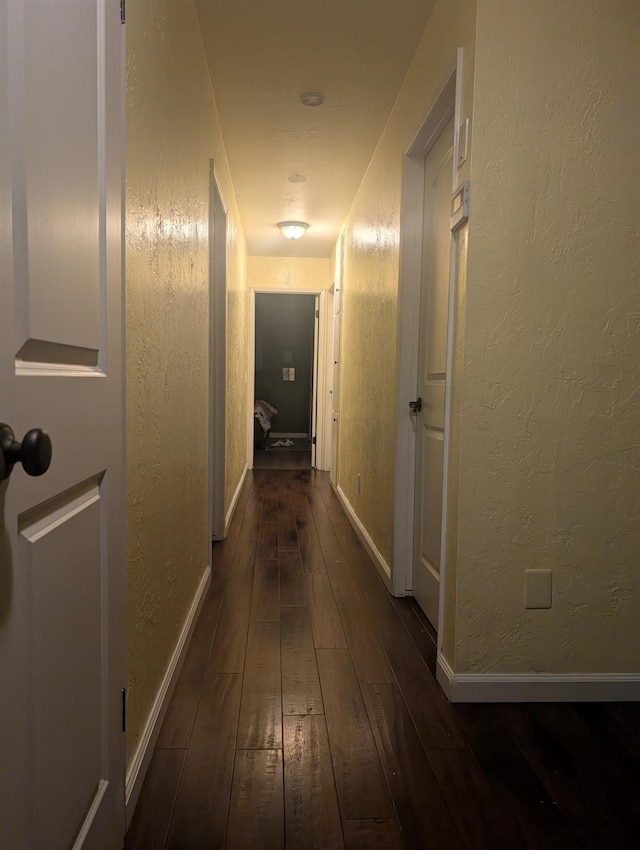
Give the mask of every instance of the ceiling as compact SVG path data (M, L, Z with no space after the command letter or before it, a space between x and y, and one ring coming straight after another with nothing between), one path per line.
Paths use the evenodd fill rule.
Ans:
M329 257L428 21L434 0L255 0L195 0L234 187L250 256ZM276 226L280 220L306 220L311 226L306 235L296 242L283 238ZM299 102L302 92L322 92L326 102L313 109Z

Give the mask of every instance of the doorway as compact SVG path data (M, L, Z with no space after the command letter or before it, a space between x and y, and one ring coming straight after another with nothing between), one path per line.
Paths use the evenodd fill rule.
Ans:
M449 380L451 357L451 331L449 318L455 293L450 284L452 269L451 199L454 186L456 84L460 77L461 54L458 50L457 66L435 102L415 141L405 157L403 175L402 224L397 417L395 530L393 592L398 596L413 595L434 629L438 630L443 578L445 574L446 476L449 440Z
M453 175L453 146L454 126L452 115L426 154L424 172L423 249L420 295L420 320L417 392L413 414L416 420L416 455L415 468L413 595L434 628L438 628L443 506L444 434L446 385L448 368L447 355L450 262L450 204Z
M318 296L314 294L255 293L254 412L253 468L308 469L315 465L315 445L317 410Z

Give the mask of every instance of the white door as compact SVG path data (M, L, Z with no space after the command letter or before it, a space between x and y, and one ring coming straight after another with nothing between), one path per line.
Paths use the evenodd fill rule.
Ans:
M124 680L124 584L125 568L122 367L122 35L118 0L0 0L0 421L12 427L19 442L30 428L42 428L50 435L54 453L49 470L40 477L29 477L18 463L0 487L0 846L13 850L120 849L124 832L124 740L120 710ZM37 444L26 453L25 462L37 464ZM11 451L5 431L4 453Z
M424 212L420 320L420 330L417 397L421 399L422 408L416 415L416 485L415 498L413 594L435 629L438 624L439 590L441 559L441 532L443 508L443 486L445 395L447 376L447 344L450 256L450 212L453 166L453 119L451 119L428 152L425 161Z

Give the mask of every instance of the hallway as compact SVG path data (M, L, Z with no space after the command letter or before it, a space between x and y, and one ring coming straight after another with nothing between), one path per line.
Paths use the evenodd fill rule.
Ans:
M129 850L194 850L225 847L229 850L340 850L419 848L563 849L635 846L640 814L640 711L637 704L449 705L432 675L435 665L435 644L408 600L389 597L345 517L324 473L259 470L249 473L227 540L214 546L214 578L157 744L128 838Z

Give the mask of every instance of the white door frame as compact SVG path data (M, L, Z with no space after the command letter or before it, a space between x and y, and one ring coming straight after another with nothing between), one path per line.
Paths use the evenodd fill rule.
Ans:
M314 329L313 350L312 373L311 424L310 431L312 440L311 451L311 467L316 469L319 465L318 461L319 455L317 440L317 434L321 426L319 420L319 394L318 389L319 371L319 354L320 334L319 311L319 295L315 295L314 304ZM315 443L312 439L316 436Z
M340 424L340 375L342 315L341 317L342 304L344 269L344 233L341 232L337 243L334 281L328 319L330 326L327 349L327 370L329 391L327 401L328 412L327 433L329 435L327 461L330 474L330 482L337 492L339 471L338 466L339 432ZM335 429L332 428L335 418Z
M412 595L414 552L414 515L416 436L415 418L410 414L409 401L415 398L418 370L420 319L420 294L422 267L425 157L447 122L454 116L453 191L457 183L458 133L460 113L463 48L457 50L456 62L417 135L404 157L401 206L396 417L396 456L394 530L394 553L392 579L392 593L396 596ZM446 576L447 526L447 487L451 416L450 379L446 386L445 404L443 495L439 623L442 628L442 608ZM449 328L447 348L447 374L451 376L454 306L456 295L456 258L452 239L450 267Z
M248 468L253 468L254 434L254 417L253 413L255 388L255 294L267 294L280 295L284 294L316 296L319 302L318 336L316 360L314 364L314 373L317 379L314 389L317 398L316 419L316 463L318 469L328 469L329 459L326 450L328 443L325 432L326 422L325 412L327 391L327 360L330 355L327 348L327 291L322 289L307 290L303 289L280 289L251 287L249 305L248 348L248 385L247 462Z
M210 386L209 463L209 497L210 539L221 540L225 537L225 464L226 394L226 331L227 297L226 250L227 213L216 179L213 158L210 162L209 258L209 382Z

